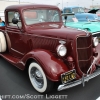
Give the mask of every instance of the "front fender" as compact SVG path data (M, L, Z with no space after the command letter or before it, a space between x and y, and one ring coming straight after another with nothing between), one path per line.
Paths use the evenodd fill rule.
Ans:
M22 60L22 61L26 63L29 58L32 58L40 64L45 73L48 78L49 79L53 81L59 81L61 78L61 74L65 72L69 71L67 66L59 59L53 55L50 51L44 50L34 50L30 52L26 55L25 56Z

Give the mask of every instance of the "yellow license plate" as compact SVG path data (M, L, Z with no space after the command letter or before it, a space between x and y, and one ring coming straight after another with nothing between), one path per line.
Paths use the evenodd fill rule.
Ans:
M70 81L76 78L76 71L74 70L70 70L72 71L69 71L65 73L61 74L61 79L63 84L65 84Z

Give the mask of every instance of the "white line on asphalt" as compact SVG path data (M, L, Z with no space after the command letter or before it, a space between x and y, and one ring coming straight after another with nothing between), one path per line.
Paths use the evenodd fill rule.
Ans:
M99 97L95 100L100 100L100 97Z

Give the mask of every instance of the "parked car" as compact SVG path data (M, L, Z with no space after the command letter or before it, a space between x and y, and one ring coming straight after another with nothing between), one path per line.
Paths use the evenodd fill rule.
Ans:
M96 14L99 10L100 9L97 9L93 8L95 9L91 9L87 12L90 13Z
M69 26L69 27L77 28L77 29L81 29L86 31L89 31L93 36L100 36L100 22L99 22L98 21L96 22L93 20L93 21L88 20L88 22L79 22L75 16L75 14L72 13L65 13L65 14L62 14L62 18L65 26ZM66 16L66 19L65 19ZM66 20L66 21L65 21Z
M97 15L100 21L100 9L96 9L98 10L95 12Z
M84 9L81 7L76 6L74 7L66 7L63 9L63 13L74 13L76 17L78 20L78 21L83 22L81 21L86 21L84 22L89 21L86 19L93 20L98 20L98 16L95 14L91 12L85 13Z
M95 9L97 8L93 9L92 9L88 11L88 13L92 13L97 15L98 17L99 22L100 20L100 9Z
M100 70L98 66L100 65L100 60L99 55L100 55L96 48L99 46L98 40L97 37L93 38L91 34L89 32L75 29L66 27L63 25L61 13L60 9L58 7L49 5L31 4L27 4L29 5L16 5L8 6L5 10L5 18L6 26L4 27L0 27L0 56L7 60L8 61L15 66L22 70L27 70L29 77L31 83L35 90L41 93L45 93L48 92L53 89L53 85L58 82L59 84L57 88L58 92L59 91L81 84L85 85L84 84L85 82L99 75L100 74ZM55 18L56 15L56 20Z
M98 15L99 22L100 20L100 14L96 14Z

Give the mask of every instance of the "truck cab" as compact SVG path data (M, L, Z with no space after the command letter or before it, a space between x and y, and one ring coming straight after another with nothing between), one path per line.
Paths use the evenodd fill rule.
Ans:
M30 4L28 5L16 5L8 6L5 10L5 21L6 25L4 27L0 27L0 56L7 60L8 61L15 66L22 70L27 70L31 84L35 90L41 93L46 93L52 90L54 85L56 82L60 83L58 86L57 90L60 91L77 85L82 83L84 85L85 82L99 75L100 71L97 65L99 66L100 60L99 53L96 49L99 44L97 37L93 38L91 34L89 32L76 29L64 26L62 20L61 12L59 8L55 6L48 5L34 4Z

